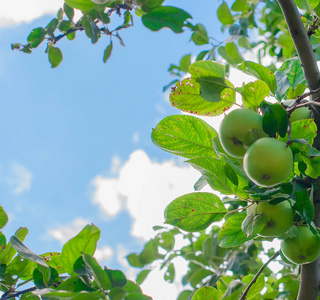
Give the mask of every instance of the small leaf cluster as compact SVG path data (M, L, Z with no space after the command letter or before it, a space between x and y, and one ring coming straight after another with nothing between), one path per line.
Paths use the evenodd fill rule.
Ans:
M106 267L102 268L94 257L100 235L100 229L92 224L84 227L82 231L77 235L64 244L61 252L49 252L38 255L28 248L24 243L24 241L28 233L28 229L24 227L19 228L11 238L7 241L6 236L0 232L0 289L3 293L1 299L11 299L19 296L22 299L50 299L54 300L65 299L85 299L89 300L96 299L98 300L107 299L113 300L118 299L125 299L146 300L152 298L143 294L141 288L135 283L127 279L125 275L119 270L113 270ZM0 217L1 223L0 230L4 227L8 221L7 213L0 206ZM30 283L35 284L30 289ZM24 289L27 284L28 287Z

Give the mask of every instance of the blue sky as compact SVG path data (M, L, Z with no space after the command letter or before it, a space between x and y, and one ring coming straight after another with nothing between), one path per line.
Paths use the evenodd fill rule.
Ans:
M198 175L172 156L155 147L150 140L151 130L164 116L181 113L169 106L167 94L162 92L162 88L174 78L166 71L171 63L177 64L184 54L198 53L209 48L195 46L189 41L190 33L176 34L167 29L155 33L143 27L139 18L135 18L135 26L120 33L127 47L123 47L114 39L114 50L107 64L102 63L103 51L110 41L104 37L94 46L83 33L79 33L75 41L61 40L58 45L65 56L59 68L51 69L45 52L45 43L29 55L12 51L9 45L14 42L24 43L32 28L44 26L52 19L53 15L45 15L28 23L10 24L9 20L15 13L10 5L0 4L2 12L7 10L6 22L1 22L5 15L0 15L0 24L8 22L8 26L0 27L0 135L1 139L0 174L0 186L1 204L9 214L10 220L3 232L9 237L19 226L27 226L30 232L25 242L36 253L62 250L58 236L69 237L80 230L86 222L94 222L102 231L99 247L114 252L107 261L109 268L125 268L117 258L116 253L128 253L141 250L143 240L149 237L152 225L154 220L160 220L167 203L184 192L192 192L192 186ZM203 23L212 35L220 37L215 13L220 2L208 0L194 1L168 1L164 4L181 7L193 15L192 23ZM59 7L59 1L54 1L49 10L56 11ZM39 10L40 1L33 0L29 2ZM26 10L15 15L23 16L29 14ZM139 224L133 221L139 217ZM19 8L20 0L15 2Z

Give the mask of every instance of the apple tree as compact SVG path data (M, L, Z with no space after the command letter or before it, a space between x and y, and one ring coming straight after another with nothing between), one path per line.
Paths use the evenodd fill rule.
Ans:
M208 50L183 56L179 64L169 66L169 70L175 78L166 88L171 87L170 102L172 106L185 113L168 116L155 125L151 136L153 143L161 149L183 158L199 172L199 179L194 186L195 192L180 196L172 201L165 210L165 221L170 227L154 226L155 236L144 247L140 253L132 253L127 258L131 266L142 269L136 279L137 284L141 284L156 265L166 270L164 280L174 282L177 256L188 262L188 270L182 279L184 287L177 300L198 299L285 299L318 300L320 281L319 261L320 249L320 137L318 127L320 123L319 96L320 77L317 62L320 54L319 39L320 2L315 0L251 0L221 1L215 15L227 39L222 43L215 42L213 28L206 28L200 23L192 23L191 14L181 8L165 5L163 0L65 0L65 4L51 22L44 27L35 28L27 38L27 44L13 43L12 48L29 54L42 43L47 43L46 53L53 68L62 62L62 50L57 46L62 38L73 39L83 31L94 45L104 36L109 42L102 56L105 63L112 55L114 39L124 45L120 32L134 26L133 18L141 18L142 24L154 32L167 27L177 34L189 30L193 44L207 46ZM94 245L88 253L77 247L67 255L64 247L61 254L62 272L54 259L42 260L22 244L23 238L18 232L5 247L4 237L0 259L10 250L10 255L2 261L3 290L10 294L10 286L16 287L18 279L34 281L38 292L27 296L46 299L87 299L84 295L91 293L90 299L147 299L135 283L121 285L112 270L102 269L93 258ZM233 69L252 76L252 81L238 86L230 80ZM208 117L225 116L218 132L207 123ZM280 251L265 250L263 241L281 240ZM283 266L277 275L268 265L274 259ZM22 264L31 264L28 276L12 273L22 269ZM113 14L123 19L122 26L113 26ZM175 245L177 237L182 237L186 242L183 248ZM74 19L74 10L82 11L79 20ZM256 58L246 59L248 51ZM211 192L202 191L203 187L210 188ZM63 278L64 271L71 275ZM14 257L16 250L20 254Z

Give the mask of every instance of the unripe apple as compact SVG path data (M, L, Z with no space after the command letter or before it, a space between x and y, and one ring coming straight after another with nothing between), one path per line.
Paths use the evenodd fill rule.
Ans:
M288 231L293 224L295 213L289 202L286 200L274 205L269 204L267 201L261 201L257 204L255 204L247 208L247 215L252 214L264 213L266 217L265 227L257 234L264 237L278 237Z
M244 169L248 177L256 184L260 186L267 187L273 186L281 183L289 177L291 173L293 165L293 155L291 149L285 143L274 138L265 137L256 141L250 146L245 154L243 162Z
M310 117L310 111L308 107L301 107L297 109L296 109L291 113L290 117L290 121L291 123L296 121L298 120L309 119ZM282 103L288 106L292 104L294 100L286 100L282 101Z
M253 142L262 137L268 135L262 131L262 116L256 112L247 108L237 109L230 112L223 120L220 125L219 134L220 141L225 151L231 156L242 159L247 149Z
M298 236L286 239L281 242L281 250L284 256L290 261L295 264L305 264L310 263L316 260L320 255L320 238L319 234L314 235L310 229L306 226L298 226Z

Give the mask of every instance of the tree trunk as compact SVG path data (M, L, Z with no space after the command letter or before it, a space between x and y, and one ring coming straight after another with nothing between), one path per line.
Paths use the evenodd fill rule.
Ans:
M319 89L320 78L319 71L311 45L309 37L303 24L299 13L293 0L277 0L280 6L284 15L287 24L303 68L305 77L310 91ZM301 266L301 276L299 292L297 300L317 300L319 293L319 257L315 262ZM316 190L313 196L315 208L315 217L314 222L317 227L320 227L320 178L313 180L316 186ZM320 118L318 113L314 111L313 116L318 128L320 128ZM313 146L320 150L320 134L318 134L316 138ZM320 94L317 93L312 95L313 101L319 98Z

